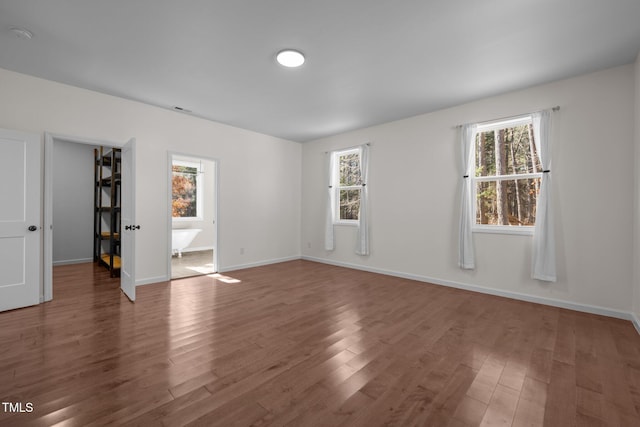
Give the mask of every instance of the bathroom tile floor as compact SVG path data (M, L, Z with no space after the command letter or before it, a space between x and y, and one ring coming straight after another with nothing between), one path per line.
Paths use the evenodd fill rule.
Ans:
M206 251L184 252L181 259L176 256L172 256L171 262L172 270L172 279L175 279L200 275L211 274L216 272L213 262L213 250L204 250Z

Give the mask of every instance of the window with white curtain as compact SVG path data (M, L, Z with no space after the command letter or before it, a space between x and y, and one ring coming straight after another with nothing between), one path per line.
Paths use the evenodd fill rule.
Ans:
M357 225L359 221L362 184L360 150L357 148L333 152L335 168L333 172L332 183L335 189L335 202L334 223L339 224L348 224Z
M367 183L369 171L369 143L353 148L330 152L328 156L327 168L328 172L327 176L329 181L327 196L325 231L325 250L332 251L335 247L334 224L345 224L357 226L356 244L355 253L362 256L370 255L368 208L368 188Z
M486 123L476 126L473 148L474 170L472 176L473 206L474 232L492 232L526 234L533 234L536 218L537 201L540 190L543 169L535 142L531 115L512 119Z

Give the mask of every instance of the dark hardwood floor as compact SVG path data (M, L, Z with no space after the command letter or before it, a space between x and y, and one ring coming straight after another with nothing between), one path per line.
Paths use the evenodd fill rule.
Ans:
M54 271L54 301L38 306L0 313L0 401L33 404L33 412L13 413L0 408L0 425L70 426L113 425L368 426L386 425L469 426L479 425L530 426L640 426L640 338L630 322L304 261L291 262L233 272L218 278L203 276L137 288L137 303L130 304L104 269L88 264L57 267Z

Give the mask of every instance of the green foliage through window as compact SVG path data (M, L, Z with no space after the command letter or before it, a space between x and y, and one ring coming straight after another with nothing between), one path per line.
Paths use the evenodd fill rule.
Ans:
M534 141L530 122L521 125L485 131L480 131L476 134L475 149L476 224L515 226L531 226L535 224L537 199L539 192L542 169Z
M352 150L338 154L337 162L338 168L339 221L359 220L360 202L360 195L362 183L360 164L360 156L358 150Z

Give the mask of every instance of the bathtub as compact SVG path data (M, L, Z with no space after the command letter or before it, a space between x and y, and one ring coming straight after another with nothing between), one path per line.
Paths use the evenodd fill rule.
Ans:
M203 230L200 229L188 228L186 229L172 229L172 253L178 255L178 257L182 257L182 251L189 246L197 235Z

